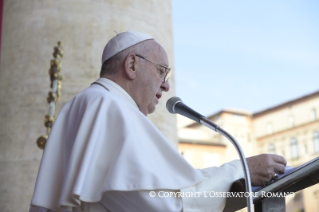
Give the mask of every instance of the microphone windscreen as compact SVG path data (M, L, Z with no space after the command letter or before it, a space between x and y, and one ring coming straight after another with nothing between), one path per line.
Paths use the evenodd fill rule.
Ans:
M166 106L167 109L170 113L175 114L176 114L175 110L174 109L176 103L178 102L182 102L182 100L178 97L172 97L167 101Z

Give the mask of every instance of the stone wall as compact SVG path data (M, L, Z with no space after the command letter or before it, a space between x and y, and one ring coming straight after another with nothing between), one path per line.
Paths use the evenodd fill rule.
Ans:
M63 78L62 91L62 97L58 104L57 111L59 111L62 105L76 94L86 88L98 77L101 61L101 55L106 42L118 32L130 30L140 31L152 35L167 51L172 67L173 65L173 49L171 15L171 0L156 1L130 0L64 0L30 0L26 1L16 0L4 0L4 6L0 75L0 183L0 211L4 212L13 211L27 211L31 198L42 152L36 145L36 141L39 136L45 134L44 115L48 113L48 106L46 99L49 89L49 78L48 71L52 57L53 48L59 40L64 43L64 57L62 61L62 73ZM165 103L168 98L174 95L174 76L171 82L171 91L163 96L162 102L158 107L158 112L149 117L171 141L175 146L177 145L176 122L175 117L166 112Z

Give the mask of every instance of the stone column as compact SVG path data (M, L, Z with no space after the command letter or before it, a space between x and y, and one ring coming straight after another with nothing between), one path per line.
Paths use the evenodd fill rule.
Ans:
M4 0L4 6L1 54L0 79L0 206L1 212L16 211L27 211L30 203L42 152L36 145L36 141L39 136L45 134L44 117L48 112L48 106L46 99L49 89L49 78L48 71L52 57L53 48L59 40L64 43L64 55L61 74L63 76L62 95L57 108L57 112L65 102L87 87L98 78L101 62L101 55L106 42L118 32L130 30L140 31L152 35L167 51L171 64L174 68L173 59L173 49L171 15L171 0L156 1L130 0L67 0L48 0L44 1L34 0L23 1L19 0ZM174 76L171 80L171 91L163 97L162 102L158 107L158 112L149 117L169 139L176 145L177 141L175 116L168 114L164 108L166 99L174 95Z

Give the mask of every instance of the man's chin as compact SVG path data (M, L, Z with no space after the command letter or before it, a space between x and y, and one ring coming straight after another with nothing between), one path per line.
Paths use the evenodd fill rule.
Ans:
M156 108L156 105L154 104L150 105L149 104L148 110L148 114L150 114L154 112Z

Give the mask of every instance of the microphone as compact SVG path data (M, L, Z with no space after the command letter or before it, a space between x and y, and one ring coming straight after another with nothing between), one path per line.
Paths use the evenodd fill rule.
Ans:
M174 114L178 113L191 119L199 123L200 123L200 119L204 117L204 116L195 111L183 103L183 101L178 97L171 97L167 102L166 107L169 112L173 114Z
M252 193L251 182L248 165L242 149L238 142L235 139L235 138L226 131L221 128L216 124L204 116L195 111L183 103L183 101L178 97L172 97L166 102L166 107L169 112L173 114L179 113L179 114L187 117L199 123L204 125L209 128L219 133L224 136L229 140L230 140L235 147L241 159L245 175L245 182L246 192ZM247 207L248 211L252 211L253 209L253 202L252 195L248 195L247 200Z

